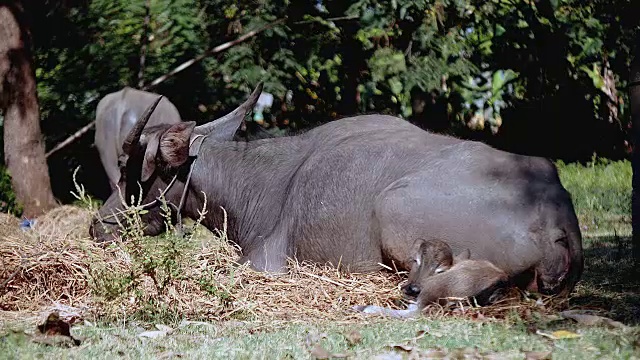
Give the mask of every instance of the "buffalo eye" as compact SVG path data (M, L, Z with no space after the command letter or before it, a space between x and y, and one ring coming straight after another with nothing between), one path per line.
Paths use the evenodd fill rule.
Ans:
M126 160L123 156L119 156L121 157L118 157L118 167L122 169L123 168L126 166Z
M566 237L564 237L554 241L557 243L561 244L564 248L568 249L569 248L568 241Z

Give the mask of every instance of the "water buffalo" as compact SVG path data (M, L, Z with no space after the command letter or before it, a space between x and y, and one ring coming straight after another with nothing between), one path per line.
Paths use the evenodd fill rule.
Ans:
M109 179L111 189L115 191L115 185L119 182L120 173L118 160L122 153L122 147L125 137L142 114L159 95L153 93L126 87L118 91L108 94L101 99L97 106L95 130L95 143L99 153L101 161ZM177 109L166 97L158 106L151 116L148 123L149 126L161 124L174 124L182 121Z
M123 146L125 154L119 186L128 200L139 193L138 183L142 183L143 199L148 211L142 217L147 235L155 235L165 230L158 197L162 190L167 201L177 204L185 191L183 216L197 217L206 196L208 213L202 224L209 229L220 228L224 217L223 207L228 214L228 236L242 248L242 261L249 261L256 270L286 273L287 257L337 265L348 271L372 271L380 269L380 263L407 270L411 268L413 239L427 237L444 239L456 253L469 248L472 258L488 260L526 287L548 294L567 294L573 289L583 271L582 238L569 193L562 186L555 167L549 160L500 151L482 143L429 133L397 117L381 115L363 115L336 120L295 136L240 142L231 141L244 117L253 107L262 89L260 83L245 103L220 119L198 126L193 122L157 125L143 130L147 119L143 116L129 134ZM121 203L118 194L114 194L104 203L89 230L99 242L112 239L117 223L109 215L116 216Z

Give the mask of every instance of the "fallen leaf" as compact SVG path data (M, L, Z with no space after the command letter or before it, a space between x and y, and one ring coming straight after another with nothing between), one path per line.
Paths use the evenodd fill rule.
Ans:
M182 354L173 352L174 351L169 351L158 354L155 359L162 360L176 358L182 358L183 356Z
M362 336L360 332L356 330L352 330L344 334L344 335L349 344L353 346L361 342L362 340Z
M43 324L37 326L40 333L46 335L56 335L71 336L70 331L70 325L62 320L60 318L58 312L51 312Z
M552 352L550 351L537 351L539 352L533 351L528 351L526 352L525 353L525 360L551 360L552 358L551 356Z
M420 352L420 359L440 359L445 358L447 355L446 351L433 349L432 350L428 350Z
M371 359L374 360L402 360L403 358L401 354L394 352L387 352L375 356Z
M595 315L580 313L576 311L569 310L567 311L560 312L560 315L565 318L573 320L581 324L589 326L605 325L614 328L623 328L627 327L622 323L609 318Z
M577 338L582 336L578 334L571 332L572 331L562 330L554 331L553 333L549 334L550 333L545 333L537 329L536 334L549 338L553 340L564 339Z
M210 323L200 321L196 321L182 320L178 327L181 328L193 325L198 325L210 327L213 327L214 325ZM228 324L231 325L236 325L234 324Z
M332 355L319 344L316 344L312 350L311 352L311 356L315 359L329 359Z
M156 324L155 326L158 330L166 332L168 334L169 334L174 331L174 329L168 326L161 324Z
M564 330L557 330L559 331L555 331L551 334L557 339L564 339L577 338L581 337L581 335L570 331Z
M156 338L160 338L166 336L167 334L167 332L159 330L156 330L152 331L146 331L139 334L138 337Z
M545 333L539 330L537 330L534 332L538 335L546 337L553 340L557 339L552 335L547 333Z
M425 336L430 334L429 329L425 329L423 330L419 330L416 334L416 336L411 340L417 340Z
M413 350L413 347L408 345L399 344L396 344L392 345L388 345L394 349L403 350L401 351L410 352Z
M47 345L64 346L80 346L81 340L73 337L70 332L70 325L66 322L60 319L58 312L52 312L47 317L47 318L43 324L36 326L40 335L36 335L32 340L35 342L42 343Z
M333 353L332 355L331 353L331 358L337 358L341 359L350 357L352 355L348 353Z

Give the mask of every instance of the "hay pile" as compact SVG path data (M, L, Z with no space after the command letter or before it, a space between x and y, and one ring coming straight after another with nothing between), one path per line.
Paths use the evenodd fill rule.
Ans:
M475 320L503 320L511 318L515 316L526 321L531 320L536 316L544 315L548 316L567 308L569 300L538 294L533 298L518 288L510 288L505 291L500 299L489 305L481 307L474 306L473 300L466 298L462 299L450 298L446 306L434 305L426 307L423 311L424 315L433 318L454 316L459 318L463 318Z
M55 209L39 218L33 230L23 231L19 228L19 220L4 214L0 229L1 238L0 243L0 309L5 310L30 310L43 304L61 300L71 304L84 300L87 294L87 282L86 278L87 260L86 252L100 252L87 237L87 225L91 216L88 210L70 206L63 206Z
M341 274L333 268L310 264L292 263L290 274L272 277L236 263L237 255L234 248L223 237L219 237L200 227L178 260L179 271L170 277L158 272L148 274L137 264L129 246L121 243L105 247L98 246L88 236L88 227L93 212L74 206L61 206L39 218L33 230L23 231L18 226L19 220L4 214L0 219L0 266L0 311L35 311L51 305L88 309L84 316L113 318L148 313L151 306L182 318L206 320L248 319L271 320L344 320L363 316L350 311L353 305L373 304L380 306L393 306L392 299L401 297L398 285L403 277L391 273ZM133 273L137 274L134 280L119 288ZM158 279L168 279L165 283L159 284ZM161 242L149 246L159 247Z
M392 273L344 274L331 267L307 263L290 263L290 271L287 275L273 276L251 270L247 266L237 264L237 250L223 236L217 236L199 226L194 236L182 245L178 256L167 258L175 263L174 268L149 267L149 263L163 264L163 252L158 250L166 247L172 236L141 239L143 246L135 247L130 242L99 246L88 237L88 226L93 213L87 209L71 206L60 206L40 218L33 229L23 232L19 227L19 219L0 213L0 311L40 311L47 306L76 316L112 320L130 316L150 320L165 317L198 320L321 321L361 321L367 316L351 311L353 305L374 305L398 308L393 301L402 298L399 285L404 276ZM504 318L516 312L526 319L533 312L545 312L558 309L551 299L522 300L522 294L516 291L505 300L489 307L473 308L468 300L454 302L445 307L431 306L424 311L429 316L458 316L472 318Z

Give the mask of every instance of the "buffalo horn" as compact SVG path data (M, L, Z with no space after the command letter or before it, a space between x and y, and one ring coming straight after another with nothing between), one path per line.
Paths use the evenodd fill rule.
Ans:
M263 82L259 82L247 100L233 111L220 118L208 123L201 125L196 128L198 133L203 135L207 135L217 128L224 125L229 122L234 123L233 119L237 119L240 115L241 119L245 116L251 111L255 105L259 97L262 92L263 86ZM230 125L234 127L234 132L237 127L233 124Z
M123 149L126 154L130 154L129 153L132 148L132 145L136 144L139 140L143 130L147 123L151 115L163 97L161 94L144 112L135 124L129 133L123 144Z

